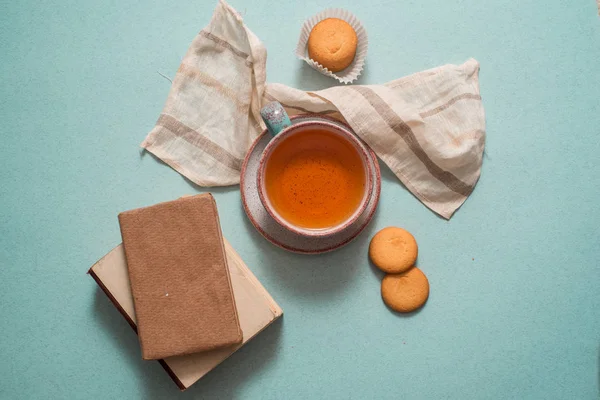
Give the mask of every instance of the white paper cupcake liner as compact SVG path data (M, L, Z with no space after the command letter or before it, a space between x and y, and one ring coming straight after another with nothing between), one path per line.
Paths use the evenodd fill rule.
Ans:
M332 77L345 84L353 82L359 77L364 66L368 45L368 39L366 31L358 19L351 13L343 9L327 9L321 12L305 21L302 27L300 36L295 53L297 57L307 62L313 68L325 75ZM345 21L352 26L357 35L357 48L354 60L348 67L341 71L334 73L330 71L314 60L308 57L307 44L310 33L316 24L327 18L337 18Z

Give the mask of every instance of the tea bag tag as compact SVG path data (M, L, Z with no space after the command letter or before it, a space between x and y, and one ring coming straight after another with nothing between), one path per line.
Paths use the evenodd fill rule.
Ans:
M268 130L272 136L276 135L286 128L292 125L291 121L283 106L279 102L275 101L269 103L262 108L260 112L262 118L266 125Z

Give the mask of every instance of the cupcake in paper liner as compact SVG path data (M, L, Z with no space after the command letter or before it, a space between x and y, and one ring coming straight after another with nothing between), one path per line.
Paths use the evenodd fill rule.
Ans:
M366 31L358 19L351 12L341 9L327 9L310 18L304 22L296 49L296 56L305 61L313 68L325 75L332 77L345 84L354 82L359 76L364 66L368 45L368 39ZM309 38L313 29L318 23L325 21L321 28L326 23L334 25L330 29L335 29L337 33L342 35L347 34L350 42L354 40L353 36L348 27L349 24L356 36L356 50L353 58L350 64L341 70L334 72L309 57ZM344 54L344 50L348 50L340 47L340 51L331 56L333 59L327 61L333 65L345 62L344 57L349 57L348 53ZM346 22L348 25L333 20L324 21L328 19L338 19ZM314 43L319 41L318 37L313 37L312 42ZM315 29L315 36L319 33ZM341 32L337 32L338 27Z

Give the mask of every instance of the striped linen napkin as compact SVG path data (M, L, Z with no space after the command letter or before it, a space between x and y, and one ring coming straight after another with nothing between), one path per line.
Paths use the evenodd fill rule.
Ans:
M163 110L155 126L141 145L183 175L200 186L222 186L238 184L243 160L248 149L264 128L259 112L262 105L274 100L280 101L291 115L310 112L329 115L346 121L393 172L411 193L432 210L448 220L471 193L480 176L485 139L485 120L478 82L479 64L473 58L460 65L447 65L421 72L380 85L360 85L338 86L315 92L306 92L280 84L266 84L266 50L260 41L244 24L240 15L224 1L220 0L209 24L194 39L177 72Z

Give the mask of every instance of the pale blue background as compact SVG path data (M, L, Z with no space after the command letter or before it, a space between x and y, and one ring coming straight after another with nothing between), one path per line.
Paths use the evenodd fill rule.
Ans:
M481 91L487 116L487 154L476 190L450 222L438 218L408 193L384 167L381 206L371 226L349 247L320 257L289 254L267 243L248 222L241 208L238 187L214 190L225 235L285 311L286 316L185 393L180 394L158 363L142 361L134 333L85 272L95 261L120 242L117 212L203 191L149 155L141 155L138 146L157 119L171 84L157 73L173 76L193 36L209 21L215 1L101 1L5 2L0 8L0 205L0 399L163 399L167 398L320 399L598 399L600 376L600 21L595 1L373 0L340 4L309 0L304 6L259 0L231 0L268 49L268 80L311 90L335 84L294 58L293 53L302 20L329 6L342 6L354 12L369 30L370 44L367 68L359 83L379 83L446 63L461 63L472 56L481 62ZM367 243L375 231L393 223L414 232L420 246L419 264L431 280L431 296L425 308L410 317L393 314L382 303L379 292L380 274L367 263Z

